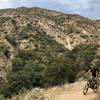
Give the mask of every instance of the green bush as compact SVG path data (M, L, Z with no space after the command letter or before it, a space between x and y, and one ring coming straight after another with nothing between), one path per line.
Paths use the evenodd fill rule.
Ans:
M22 70L24 66L24 62L23 59L19 58L16 58L12 60L12 67L13 65L12 70L15 71Z
M17 34L19 39L26 39L30 37L30 34L26 32L21 32Z
M13 46L17 46L17 42L15 36L16 35L10 35L12 36L8 35L5 37Z
M7 47L0 47L0 52L1 52L7 57L9 57L9 48Z
M35 65L31 63L32 64L28 64L24 66L23 70L21 69L16 69L16 73L15 70L15 69L10 72L7 76L7 80L8 80L6 84L5 83L4 87L2 91L2 94L6 97L11 97L13 95L19 94L19 90L20 91L24 88L28 89L32 89L32 87L37 86L43 86L43 72L44 68L43 67L38 65L39 66L35 66Z
M75 81L75 76L77 72L77 69L75 65L71 59L66 58L62 59L64 58L58 58L60 59L56 59L54 63L53 63L47 67L46 68L44 73L45 83L47 86L51 86L65 84L63 83L67 82L71 83Z
M45 82L43 82L49 86L51 86L63 84L67 81L67 66L62 65L56 66L58 65L54 65L47 67L44 74L44 78Z
M87 44L89 45L84 45L78 46L73 50L73 54L76 55L76 61L78 68L79 66L79 72L81 69L81 71L85 69L86 67L91 65L91 63L95 56L95 51L97 50L98 46L97 45Z
M0 100L5 100L4 96L0 95Z

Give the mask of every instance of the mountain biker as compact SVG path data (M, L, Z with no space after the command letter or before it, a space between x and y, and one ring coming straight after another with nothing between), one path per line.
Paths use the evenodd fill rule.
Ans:
M87 75L86 77L89 78L87 76L89 76L88 73L91 73L91 79L90 77L86 84L83 90L83 94L86 95L89 88L93 89L94 93L95 91L96 93L99 88L99 83L98 79L99 73L99 69L95 66L91 66L93 67L88 66L85 71L86 72L84 76L84 79L86 74Z
M97 80L99 73L99 69L95 66L89 67L89 65L85 71L87 73L85 75L89 73L91 73L91 76L90 83L92 79L93 80L97 82Z

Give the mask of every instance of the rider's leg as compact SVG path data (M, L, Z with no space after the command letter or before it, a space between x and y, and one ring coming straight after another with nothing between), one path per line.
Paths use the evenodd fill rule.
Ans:
M96 77L93 77L93 81L96 87L98 88L99 84L99 83Z
M90 86L92 89L96 81L96 78L93 76L91 76L90 82Z

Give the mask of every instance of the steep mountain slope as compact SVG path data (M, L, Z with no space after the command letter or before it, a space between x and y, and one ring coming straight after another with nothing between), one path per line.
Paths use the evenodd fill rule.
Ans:
M38 34L38 35L44 33L49 36L53 38L56 42L61 44L66 48L70 50L71 50L76 46L82 44L99 44L100 46L100 28L99 21L93 21L91 20L78 15L63 14L63 13L52 11L47 10L38 8L27 8L21 7L23 8L12 9L8 9L0 10L0 57L1 69L5 69L8 70L10 65L11 65L11 60L16 53L20 50L22 50L35 49L36 45L38 42L34 37Z

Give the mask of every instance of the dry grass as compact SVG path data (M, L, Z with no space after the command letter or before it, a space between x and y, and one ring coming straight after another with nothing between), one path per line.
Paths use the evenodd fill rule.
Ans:
M30 91L24 91L24 93L20 93L19 95L15 96L10 99L6 99L9 100L47 100L45 99L46 97L42 94L44 94L44 90L39 88L36 88Z

